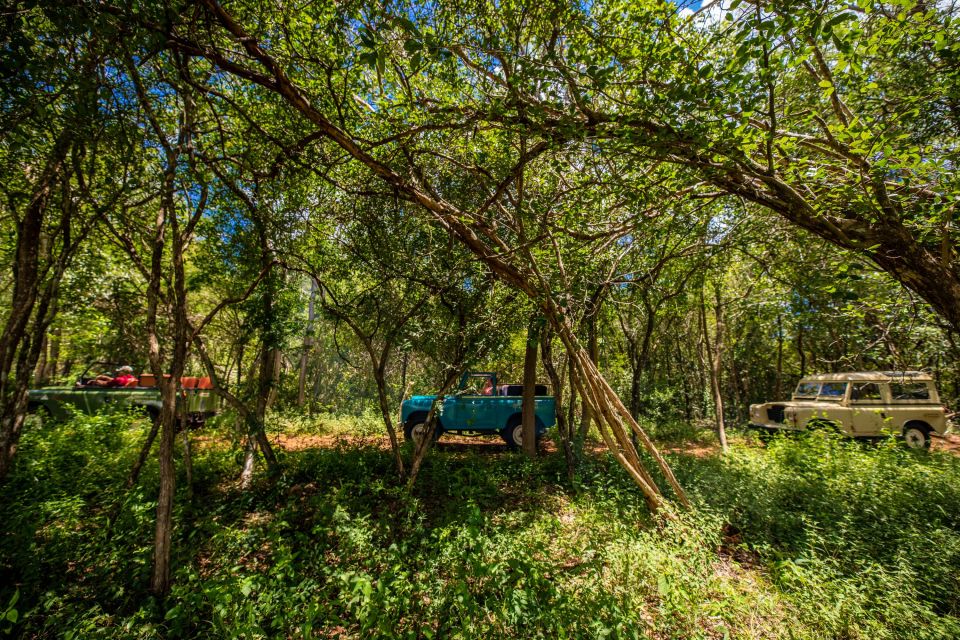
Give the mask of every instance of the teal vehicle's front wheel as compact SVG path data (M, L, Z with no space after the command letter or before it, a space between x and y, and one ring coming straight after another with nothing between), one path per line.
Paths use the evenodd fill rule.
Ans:
M410 418L404 426L404 436L406 441L416 444L426 435L427 431L426 416L416 416ZM442 432L441 426L436 423L433 435L434 441L438 440Z

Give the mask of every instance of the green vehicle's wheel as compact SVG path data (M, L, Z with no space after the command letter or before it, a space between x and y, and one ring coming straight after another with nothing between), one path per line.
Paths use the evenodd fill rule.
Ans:
M904 443L908 448L922 450L929 449L931 444L929 427L922 423L911 422L905 425L903 431L903 439Z

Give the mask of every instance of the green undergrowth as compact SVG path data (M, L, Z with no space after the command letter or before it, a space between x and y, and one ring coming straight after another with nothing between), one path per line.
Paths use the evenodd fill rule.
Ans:
M180 475L172 594L161 602L147 596L157 476L152 460L135 491L122 488L147 425L133 416L81 417L60 425L33 426L26 432L16 469L0 493L0 615L15 611L0 632L27 637L107 637L584 638L948 638L960 636L960 460L946 454L916 454L891 443L869 446L819 435L776 440L766 448L736 437L729 456L670 454L670 461L697 508L651 518L636 488L608 455L589 455L581 464L574 488L567 484L561 454L534 461L490 447L443 449L430 456L411 495L395 482L388 450L354 443L287 453L279 476L262 475L248 492L236 487L236 453L216 431L197 434L192 502Z

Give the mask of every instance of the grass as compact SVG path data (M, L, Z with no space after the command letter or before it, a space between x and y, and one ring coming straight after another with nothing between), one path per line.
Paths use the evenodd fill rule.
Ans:
M566 485L561 454L532 461L488 447L459 447L430 456L412 495L394 483L389 452L361 440L287 453L279 477L261 477L250 492L236 488L237 458L225 434L206 434L196 454L193 503L179 495L175 547L176 584L170 596L161 602L147 596L156 476L155 465L147 467L139 488L128 494L121 489L145 426L130 416L104 416L33 428L26 433L16 471L0 494L0 614L16 609L15 621L0 625L0 631L27 637L218 637L581 638L952 638L960 635L960 459L946 454L916 454L891 443L869 446L825 436L777 439L765 448L735 436L729 456L671 454L669 460L698 507L670 518L651 518L630 481L608 455L590 455L581 463L575 488ZM340 435L374 428L325 418L323 430ZM686 431L670 427L660 431L673 437ZM299 422L298 433L310 433L309 421Z

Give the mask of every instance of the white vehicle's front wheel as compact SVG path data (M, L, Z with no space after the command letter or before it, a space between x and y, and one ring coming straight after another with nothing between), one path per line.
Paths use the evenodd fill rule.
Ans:
M904 427L903 434L904 442L908 448L922 450L929 449L930 445L930 429L924 425L913 423L909 423Z

